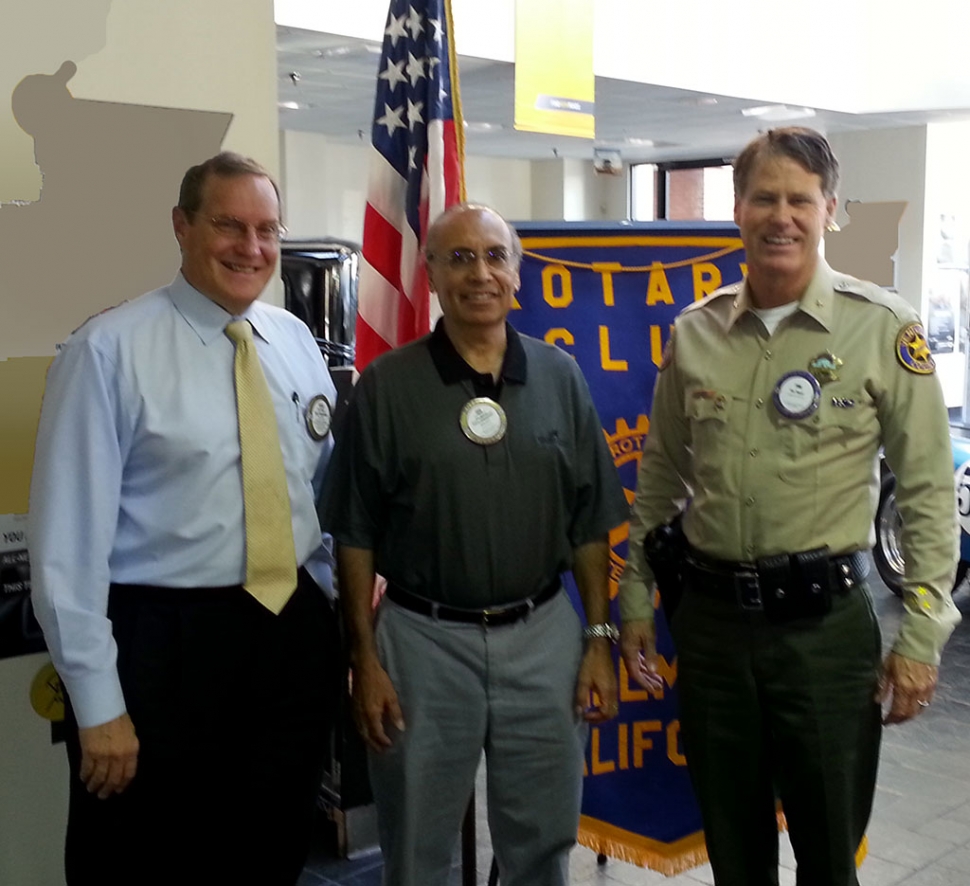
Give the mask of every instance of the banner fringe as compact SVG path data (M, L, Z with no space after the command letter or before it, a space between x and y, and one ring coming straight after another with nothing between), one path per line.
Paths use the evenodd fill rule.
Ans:
M635 847L620 839L607 837L580 827L577 839L580 844L598 854L644 868L648 868L669 877L677 875L707 863L708 859L706 848L702 840L698 846L689 849L678 851L673 856L645 847Z
M600 855L644 868L648 868L670 878L707 863L709 860L702 833L697 835L698 841L695 845L682 845L676 848L670 844L659 844L667 847L666 852L644 846L634 846L620 836L610 837L582 824L578 830L577 839L579 844ZM856 868L860 868L868 854L868 836L864 835L857 849L855 857ZM779 804L776 814L779 832L787 832L787 822ZM602 823L595 819L589 820L594 826Z

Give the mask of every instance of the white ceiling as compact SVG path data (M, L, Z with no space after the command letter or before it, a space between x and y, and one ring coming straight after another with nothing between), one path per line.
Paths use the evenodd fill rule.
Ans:
M467 154L528 159L592 158L594 146L618 148L625 162L651 162L690 159L731 158L759 130L785 124L741 115L741 109L768 103L763 97L738 98L606 78L596 77L596 141L515 131L513 126L514 67L512 63L460 56L458 65ZM281 128L317 132L339 141L369 144L376 77L380 58L380 43L289 27L277 26L278 81ZM854 114L815 109L815 117L793 121L828 133L911 126L931 122L970 119L970 110ZM283 106L287 101L300 104L297 110Z

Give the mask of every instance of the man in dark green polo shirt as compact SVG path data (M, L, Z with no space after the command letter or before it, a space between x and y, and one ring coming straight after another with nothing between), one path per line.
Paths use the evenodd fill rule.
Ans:
M627 506L588 389L575 362L553 346L517 334L506 321L519 281L520 241L505 220L484 206L463 205L447 210L428 231L427 273L444 315L432 334L379 358L365 370L356 388L322 506L323 523L338 541L342 600L351 646L356 723L368 744L387 882L400 886L445 886L453 850L483 750L487 756L489 819L503 886L566 886L569 855L577 831L586 723L603 721L617 713L615 678L608 650L608 532L627 518ZM579 619L561 588L560 574L572 568L589 621L585 648ZM387 577L388 589L374 620L371 604L376 573Z

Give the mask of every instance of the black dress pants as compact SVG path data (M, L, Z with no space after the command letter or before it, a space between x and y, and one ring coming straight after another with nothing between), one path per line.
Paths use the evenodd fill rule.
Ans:
M821 618L770 625L761 613L744 612L733 602L717 600L689 588L670 626L677 647L681 735L702 817L716 886L775 886L779 883L775 788L781 799L796 860L798 886L858 886L855 855L869 820L875 787L881 731L881 710L874 700L881 664L881 633L866 588L859 587L847 595L835 595L831 612Z
M279 615L270 613L241 588L176 589L113 585L109 600L109 613L118 647L118 668L128 709L140 743L137 775L124 793L102 800L87 792L78 777L80 757L76 723L68 712L68 751L71 773L70 806L65 858L68 886L218 886L292 886L300 875L306 856L331 714L338 689L336 622L327 599L304 570L300 570L297 591Z

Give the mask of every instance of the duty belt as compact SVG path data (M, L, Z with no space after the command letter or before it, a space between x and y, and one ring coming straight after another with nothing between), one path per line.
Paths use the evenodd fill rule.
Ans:
M534 596L520 601L482 609L468 609L441 604L424 597L414 594L399 586L389 583L386 590L386 595L390 600L408 610L442 620L476 624L486 627L506 625L520 620L539 606L552 599L561 590L561 583L558 578Z
M776 571L767 567L768 562L778 563L777 557L751 562L724 561L710 558L691 548L685 559L685 576L690 590L723 599L736 601L741 609L759 611L765 608L764 599L769 596L779 600L784 598L790 589L772 577ZM868 574L868 560L861 551L833 556L824 555L828 566L821 573L827 586L818 585L818 593L846 594L861 583ZM787 555L793 565L803 554Z

